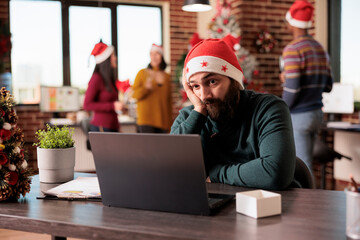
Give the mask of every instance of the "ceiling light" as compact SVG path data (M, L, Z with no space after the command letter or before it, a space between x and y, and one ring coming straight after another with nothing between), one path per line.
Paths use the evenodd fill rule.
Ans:
M209 0L185 0L182 9L183 11L194 12L201 12L208 11L212 9L212 6L210 5Z

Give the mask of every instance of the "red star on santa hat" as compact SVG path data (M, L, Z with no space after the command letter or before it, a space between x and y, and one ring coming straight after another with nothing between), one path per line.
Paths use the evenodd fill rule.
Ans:
M207 67L208 63L209 62L204 61L201 63L202 67Z
M223 65L221 71L222 71L226 72L228 68L227 67L226 65Z

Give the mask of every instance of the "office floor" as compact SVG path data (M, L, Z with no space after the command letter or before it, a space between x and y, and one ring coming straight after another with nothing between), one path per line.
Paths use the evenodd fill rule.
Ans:
M41 234L33 233L18 231L4 229L0 229L0 239L7 240L25 240L23 239L30 240L51 240L51 236L46 234ZM81 239L73 238L66 238L69 240L79 240Z

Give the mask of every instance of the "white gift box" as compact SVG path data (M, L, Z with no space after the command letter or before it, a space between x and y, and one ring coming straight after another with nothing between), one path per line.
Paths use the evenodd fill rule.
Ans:
M236 211L254 218L258 218L275 215L281 214L281 195L276 193L271 192L262 190L253 190L255 191L237 192L236 195Z

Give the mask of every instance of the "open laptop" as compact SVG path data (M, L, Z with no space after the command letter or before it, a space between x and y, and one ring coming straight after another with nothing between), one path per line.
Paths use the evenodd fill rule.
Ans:
M212 195L210 200L213 204L209 204L209 200L205 180L205 174L201 138L197 135L144 134L135 134L100 132L90 132L89 135L102 197L103 204L109 206L150 210L203 215L211 214L212 210L233 199L234 195Z

